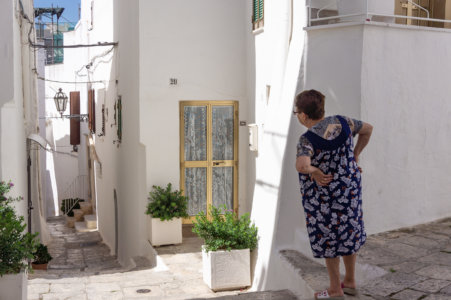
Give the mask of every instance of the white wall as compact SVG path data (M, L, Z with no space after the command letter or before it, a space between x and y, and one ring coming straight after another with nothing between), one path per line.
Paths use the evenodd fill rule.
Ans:
M449 31L433 29L409 29L396 25L387 26L355 24L308 30L304 61L300 75L297 90L315 88L326 94L326 115L342 114L371 123L374 127L373 135L369 145L361 156L361 165L364 171L363 184L364 218L367 231L370 234L428 222L451 215L451 206L448 200L450 182L446 167L451 161L449 138L451 107L447 101L450 91L446 74L450 67L449 62L451 36ZM282 168L281 184L274 196L277 206L275 232L268 260L262 259L262 270L256 269L257 275L254 288L260 289L289 287L278 266L277 252L281 249L296 249L311 257L311 251L306 230L297 176L294 167L298 137L306 130L293 118L290 123ZM262 247L269 252L266 245L260 241L259 260ZM254 207L258 203L254 195ZM260 187L257 179L256 191ZM274 216L268 214L267 219Z
M303 55L304 37L303 27L306 23L305 1L293 1L293 7L290 1L265 1L265 23L263 31L255 36L255 72L256 76L255 95L255 121L259 126L259 151L255 159L256 173L255 188L253 192L252 217L259 229L259 242L253 287L256 290L279 289L288 287L284 275L280 271L280 262L278 258L278 252L280 245L280 239L292 239L290 229L279 227L279 222L290 222L292 226L296 224L296 220L291 219L292 211L288 214L281 200L286 197L285 190L286 186L285 181L287 174L292 174L294 158L288 156L287 145L291 143L290 139L289 128L292 116L293 100L298 82L303 86L303 71L301 67L301 60ZM267 86L271 87L270 98L266 99L266 91ZM288 209L299 211L297 207L289 207ZM289 167L285 168L286 163Z
M181 0L161 1L153 0L140 3L140 111L140 139L146 147L146 195L154 184L165 186L169 181L179 190L180 178L180 170L179 153L180 149L179 118L179 100L239 100L239 119L249 121L248 117L246 38L250 25L249 19L246 13L246 2L241 0L221 1L202 0L186 1ZM250 200L246 195L247 179L248 134L247 127L240 126L239 131L239 209L241 213L247 211ZM169 78L178 78L178 86L169 86ZM172 21L168 23L168 15Z
M1 17L6 23L2 23L3 28L0 60L6 69L1 81L7 85L4 90L2 84L2 93L0 100L0 170L1 180L11 180L15 185L10 195L14 197L20 196L25 197L23 201L15 203L19 215L27 216L27 180L26 161L27 157L26 140L28 134L37 132L35 82L31 70L34 66L33 58L33 51L25 43L28 38L28 25L19 14L18 1L7 1L0 13ZM23 1L24 12L30 16L33 16L33 6L31 0ZM33 157L33 164L39 162L37 158ZM36 185L32 182L32 191L35 191Z
M362 119L366 120L374 125L373 137L370 145L362 157L364 173L364 209L366 226L370 232L377 232L424 223L451 215L451 203L448 198L451 191L451 179L447 168L451 163L451 144L449 138L451 127L451 105L449 101L451 90L448 73L451 67L451 34L450 30L422 29L409 29L398 26L384 27L367 25L364 29L364 37L362 75Z

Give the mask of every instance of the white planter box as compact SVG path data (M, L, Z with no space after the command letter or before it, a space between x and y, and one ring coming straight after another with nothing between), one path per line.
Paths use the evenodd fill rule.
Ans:
M150 242L153 246L157 246L173 244L182 244L182 218L175 218L169 221L162 221L158 218L153 218L150 216L148 216L148 238Z
M246 287L251 285L250 264L250 250L248 249L227 251L219 251L207 252L202 248L203 270L203 281L214 291L236 289Z
M22 272L18 274L7 275L3 275L0 279L0 300L6 299L5 300L9 299L13 300L27 300L27 278L25 272Z

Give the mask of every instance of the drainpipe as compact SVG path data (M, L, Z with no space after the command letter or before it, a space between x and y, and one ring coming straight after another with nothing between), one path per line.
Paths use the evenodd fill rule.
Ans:
M32 228L31 227L31 218L32 220L31 212L33 208L32 204L31 195L31 158L30 149L28 150L27 169L27 187L28 207L28 233L31 233ZM31 143L28 141L29 147Z

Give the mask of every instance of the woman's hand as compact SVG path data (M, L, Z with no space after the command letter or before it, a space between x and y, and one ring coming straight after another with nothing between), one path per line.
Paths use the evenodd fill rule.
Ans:
M333 175L331 174L324 174L320 169L316 168L315 169L311 174L312 178L315 180L318 185L323 186L327 186L333 179Z

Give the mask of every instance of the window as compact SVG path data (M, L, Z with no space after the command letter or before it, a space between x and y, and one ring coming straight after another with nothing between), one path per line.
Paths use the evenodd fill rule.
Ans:
M263 27L264 23L264 0L253 0L253 16L252 20L253 26L253 30L255 30Z
M63 63L64 59L64 48L52 48L48 47L50 48L46 48L46 65L54 64ZM49 46L62 46L64 45L63 38L63 33L60 32L58 33L53 34L53 38L45 38L44 41L44 45Z

